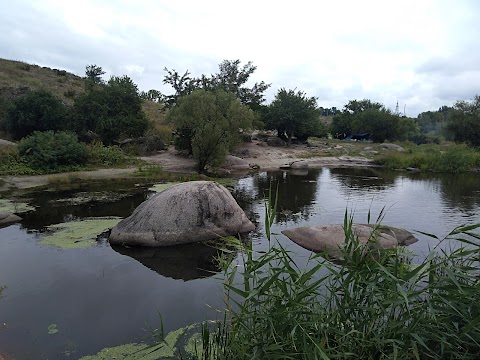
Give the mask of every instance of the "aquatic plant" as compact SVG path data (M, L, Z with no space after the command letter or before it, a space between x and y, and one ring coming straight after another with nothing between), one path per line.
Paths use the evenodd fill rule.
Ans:
M439 242L422 262L402 248L383 250L366 250L359 242L352 230L353 217L346 213L344 223L346 244L342 251L344 261L340 264L328 261L321 254L311 255L305 268L298 267L291 252L273 238L267 252L256 252L250 244L239 262L224 263L225 279L226 312L216 331L206 329L202 332L203 348L197 359L381 359L386 358L403 359L450 358L477 359L480 354L480 309L476 303L480 295L480 286L478 266L480 251L480 235L475 231L480 225L458 227ZM266 233L270 240L273 210L269 207L266 218Z
M89 218L78 221L73 221L65 223L51 225L46 228L49 230L54 232L44 236L41 240L41 244L46 245L51 245L65 249L80 248L85 248L95 245L97 236L110 229L118 223L122 219L118 217L99 217L95 218Z

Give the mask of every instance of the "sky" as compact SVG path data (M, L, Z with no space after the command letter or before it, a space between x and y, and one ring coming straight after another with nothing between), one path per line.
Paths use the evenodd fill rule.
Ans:
M88 0L76 1L54 0L0 0L0 57L69 71L83 77L86 65L93 64L100 66L110 75L129 75L142 90L156 89L168 94L172 89L162 83L165 67L182 72L189 70L193 76L216 73L221 60L252 61L257 68L249 83L263 81L272 84L266 95L268 104L280 88L302 90L309 96L318 97L318 106L342 108L349 100L366 98L377 101L394 111L398 100L400 111L413 118L423 111L436 110L443 105L451 105L458 100L469 100L480 93L480 1L472 0L361 0L301 0L291 1L245 0L241 1L191 0Z

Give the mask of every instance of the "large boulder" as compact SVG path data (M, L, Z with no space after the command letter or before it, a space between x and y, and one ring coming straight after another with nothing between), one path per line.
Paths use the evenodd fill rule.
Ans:
M306 249L319 253L324 253L332 257L337 258L341 258L341 249L345 244L345 234L343 225L339 224L330 224L326 225L320 225L290 229L281 232L295 243ZM386 249L393 248L400 244L396 237L401 237L404 244L408 243L412 243L412 235L405 230L391 227L380 227L377 231L376 236L371 236L374 231L374 227L370 225L354 224L352 228L354 232L358 237L360 244L368 244L374 248L379 248ZM372 243L369 239L375 239Z
M195 181L175 185L157 194L137 207L130 217L123 220L113 228L109 239L112 244L135 246L167 246L202 241L230 235L235 235L252 231L255 227L246 216L227 189L215 182L201 181Z

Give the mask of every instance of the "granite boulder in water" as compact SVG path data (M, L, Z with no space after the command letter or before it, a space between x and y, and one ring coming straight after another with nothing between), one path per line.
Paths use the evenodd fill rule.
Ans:
M244 233L254 230L255 226L250 221L227 189L215 182L203 181L193 181L173 186L157 194L137 207L130 217L123 220L113 228L109 240L113 244L133 246L167 246L208 240L226 236Z
M284 235L297 244L308 250L319 253L323 253L336 258L342 257L341 249L345 244L345 234L343 225L339 224L328 224L326 225L320 225L290 229L282 231ZM396 247L398 245L410 245L418 240L409 232L400 228L385 226L380 226L376 228L370 224L352 224L352 230L357 237L360 243L365 245L368 243L370 247L387 249Z

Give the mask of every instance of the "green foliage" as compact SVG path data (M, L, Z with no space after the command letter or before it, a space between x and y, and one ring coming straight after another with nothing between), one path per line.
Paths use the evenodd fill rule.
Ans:
M145 115L142 109L142 100L138 92L138 88L128 76L121 77L111 77L107 84L93 88L92 90L77 98L74 105L75 123L75 131L81 136L90 131L98 135L104 144L109 145L123 137L134 137L141 136L147 129L149 125Z
M249 245L239 267L237 263L224 263L226 280L224 284L227 307L224 320L220 323L217 331L203 333L202 359L386 359L457 359L478 359L480 339L480 311L476 304L480 293L477 265L480 253L480 235L475 231L480 225L457 227L430 252L424 260L419 260L401 247L385 250L362 246L352 228L353 217L344 214L345 245L342 249L342 263L333 263L317 255L311 255L305 267L298 267L291 253L278 242L272 243L267 251L257 252ZM370 242L374 242L379 227L380 215ZM441 250L441 244L449 250Z
M361 100L350 100L344 107L344 112L347 113L354 115L361 113L368 110L379 110L383 108L384 108L383 104L369 100L370 99L365 99Z
M415 131L415 124L411 121L404 119L402 119L387 109L383 108L379 109L368 109L353 115L352 130L355 133L371 133L371 139L375 142L383 142L388 139L390 141L403 140L407 137L409 133Z
M179 98L190 94L194 91L200 89L208 91L213 91L221 89L232 94L243 104L248 106L253 110L259 110L265 99L264 93L271 85L264 82L256 83L251 87L245 86L250 77L256 70L256 66L249 62L241 67L241 60L224 60L219 65L219 72L210 76L202 75L198 78L192 77L188 70L181 76L176 70L163 69L167 74L164 78L163 83L169 85L174 89L175 93L164 97L164 101L169 108L177 104Z
M419 126L421 134L439 134L443 129L451 113L454 109L451 107L445 106L441 106L438 111L429 111L418 114L416 121Z
M303 91L286 90L282 87L278 92L269 107L267 115L266 127L270 129L276 129L279 135L285 134L288 139L289 145L292 138L297 137L298 139L305 140L310 136L319 136L321 131L319 116L320 116L315 97L307 97Z
M0 175L32 175L37 172L29 166L25 160L21 157L17 147L9 146L0 147Z
M20 139L31 134L35 131L62 130L68 129L69 116L68 115L68 108L57 98L48 92L41 90L39 91L31 91L13 101L12 106L8 108L4 123L4 127L9 134L15 139Z
M418 127L413 119L398 116L387 109L380 103L365 99L360 101L356 100L349 101L345 106L343 113L334 116L330 129L332 134L341 138L348 136L354 133L367 133L371 134L371 139L376 142L383 142L386 140L393 141L410 139L419 135L419 131Z
M94 143L87 146L88 156L88 164L96 166L114 166L123 165L127 164L132 163L132 159L127 156L118 146L110 146L106 147L101 143Z
M472 102L459 101L454 105L454 109L450 114L448 123L446 127L446 131L452 134L454 142L464 142L472 146L480 147L480 96L476 95Z
M94 85L99 85L104 83L103 79L101 78L105 73L105 71L103 71L102 67L92 64L93 65L88 65L87 64L85 73L86 87L87 90L91 90L96 86Z
M78 142L77 135L66 132L58 132L48 131L46 132L35 132L31 135L23 139L19 144L18 148L21 155L33 169L40 170L45 172L62 170L63 171L73 170L86 163L88 155L86 145Z
M234 95L221 90L210 92L198 89L191 94L181 98L178 104L168 114L168 121L175 126L183 142L191 147L193 155L198 164L199 171L203 172L207 165L217 166L223 162L227 153L235 147L240 140L239 129L250 127L253 120L253 112L238 101Z
M448 173L452 173L465 172L480 166L480 153L470 148L466 145L455 145L449 144L445 146L429 145L426 144L415 147L413 151L405 153L390 153L382 156L376 159L375 163L391 169L398 169L415 168L424 171L430 171Z

